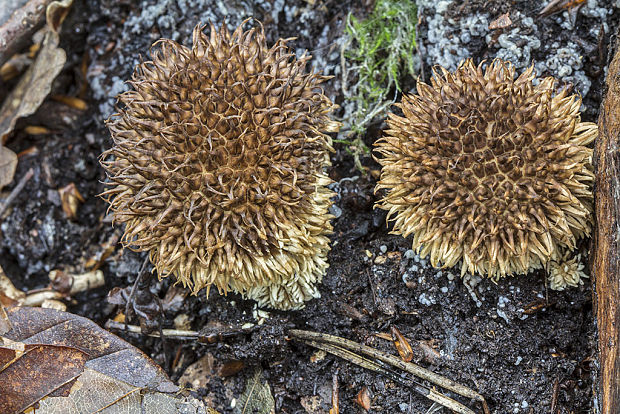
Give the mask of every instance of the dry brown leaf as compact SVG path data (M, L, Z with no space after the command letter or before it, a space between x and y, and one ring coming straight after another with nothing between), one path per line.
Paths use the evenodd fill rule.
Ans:
M88 357L86 353L78 349L66 346L34 344L25 344L20 342L4 343L0 348L0 366L5 367L0 373L0 413L15 413L20 412L47 396L60 395L66 395L67 388L82 372Z
M13 179L15 172L17 164L17 155L12 151L5 147L4 148L0 142L0 190L5 186L11 183Z
M214 375L214 359L212 353L208 353L192 364L187 367L178 381L179 385L183 387L188 386L194 389L205 388Z
M6 98L0 110L0 141L5 142L8 135L13 129L17 120L22 117L33 114L50 92L52 83L63 67L66 60L66 54L64 50L58 47L59 41L58 30L73 0L63 0L51 3L46 10L47 24L45 36L40 50L34 62L22 77L19 82Z
M85 387L86 380L81 377L88 369L106 377L120 389L131 387L137 395L143 396L149 393L175 393L179 388L169 380L163 370L142 352L126 342L103 329L88 319L68 313L50 309L19 307L13 307L6 310L12 329L0 337L0 365L5 367L0 373L0 413L20 412L38 402L44 397L59 396L70 398L78 398L76 392ZM107 389L88 397L101 403L109 396ZM146 399L141 399L139 404L145 404ZM62 410L49 412L67 412Z
M371 401L369 393L367 386L363 386L362 388L357 395L355 402L359 406L365 411L368 412L370 409L371 405Z
M41 400L35 414L93 413L102 412L105 408L105 413L115 414L144 413L173 414L181 413L204 414L210 413L202 402L191 397L181 398L171 394L149 391L110 377L91 369L86 368L83 373L74 383L66 397L51 397Z
M509 16L509 12L505 12L507 13L501 15L490 23L488 27L489 29L490 30L501 29L509 27L513 24Z

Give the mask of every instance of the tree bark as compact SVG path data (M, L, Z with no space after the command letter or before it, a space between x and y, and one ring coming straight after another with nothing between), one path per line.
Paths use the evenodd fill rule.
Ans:
M594 300L598 331L599 365L598 381L595 385L596 405L595 409L600 414L620 414L620 245L620 49L618 49L608 69L606 84L606 93L599 116L599 135L596 141L593 160L596 173L595 196L595 210L596 224L594 236L594 251L593 270L595 287Z

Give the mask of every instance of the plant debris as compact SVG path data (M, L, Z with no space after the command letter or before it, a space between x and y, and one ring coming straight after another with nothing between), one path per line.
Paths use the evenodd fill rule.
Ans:
M0 144L4 143L19 118L33 114L49 94L51 90L52 82L61 71L66 61L66 52L58 46L60 41L59 33L60 27L73 0L53 1L46 10L47 24L41 47L35 60L12 91L5 99L0 109Z

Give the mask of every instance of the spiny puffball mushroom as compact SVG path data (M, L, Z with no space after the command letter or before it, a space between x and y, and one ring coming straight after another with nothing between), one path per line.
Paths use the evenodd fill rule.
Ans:
M104 193L114 214L114 223L125 223L124 244L138 251L148 251L160 278L173 274L178 281L195 291L215 285L221 293L239 292L263 305L281 309L301 308L306 300L320 296L316 287L327 268L328 236L332 231L328 211L333 193L325 186L331 182L323 170L330 165L331 138L325 133L337 131L340 125L327 117L335 106L323 93L321 85L328 77L305 71L310 56L295 57L283 38L268 48L262 27L243 31L242 25L231 34L224 26L218 31L211 24L209 37L203 33L204 26L199 24L194 29L191 49L164 38L156 43L151 51L152 60L138 64L130 82L133 89L120 95L118 112L107 123L115 146L102 154L102 163L109 177L108 188Z
M549 287L554 290L563 290L568 287L576 287L583 284L583 279L588 277L584 270L585 266L581 261L581 255L579 254L571 258L569 253L567 252L557 261L550 261L547 267L549 275Z
M587 147L597 136L597 124L581 121L579 111L581 99L562 90L555 94L554 78L548 77L536 84L532 66L516 78L513 65L496 59L483 70L482 65L475 66L472 60L465 60L453 74L441 67L435 69L430 85L418 81L416 95L406 95L398 106L404 115L390 114L386 134L376 143L377 160L382 166L381 176L375 190L388 190L378 204L394 222L393 233L413 237L413 247L423 256L430 255L431 264L436 267L451 267L461 262L461 273L474 272L495 279L512 274L522 274L545 265L552 260L559 260L565 251L574 249L577 240L590 234L592 222L593 185L592 149Z

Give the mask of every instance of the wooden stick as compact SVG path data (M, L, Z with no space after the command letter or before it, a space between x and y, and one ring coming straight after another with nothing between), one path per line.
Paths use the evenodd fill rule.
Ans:
M25 175L21 178L19 182L14 188L6 199L3 204L0 205L0 221L1 217L9 206L15 199L23 189L28 181L32 178L34 174L34 169L30 168Z
M620 136L620 49L618 49L608 69L606 84L607 89L599 117L599 135L595 143L593 162L596 174L595 193L595 209L596 225L594 236L593 282L595 286L594 298L599 340L599 363L600 371L598 380L594 387L597 394L595 412L602 414L620 414L620 350L619 346L620 336L620 248L620 198L620 158L619 154Z

